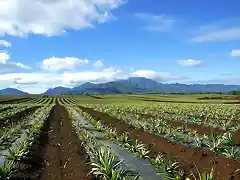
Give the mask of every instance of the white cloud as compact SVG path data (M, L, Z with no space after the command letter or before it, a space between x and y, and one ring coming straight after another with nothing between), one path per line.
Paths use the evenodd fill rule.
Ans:
M183 80L188 78L184 76L173 75L167 72L158 72L150 70L138 70L134 72L130 75L134 76L143 77L156 80L157 81L163 82L167 81L178 80Z
M195 67L201 65L201 61L199 60L188 59L186 60L181 60L177 61L178 63L179 64L186 67Z
M21 36L26 35L30 33L51 36L58 35L63 33L70 29L78 30L84 28L90 28L94 27L94 24L103 23L113 18L113 16L110 11L114 9L127 2L124 0L19 0L0 0L0 35L4 35L6 34L10 35Z
M9 57L8 53L4 52L0 52L0 65L1 63L4 64L8 61L6 60L9 60L10 57Z
M135 13L134 15L145 23L144 28L145 29L151 31L162 32L169 31L173 26L175 22L175 20L164 15L156 15L145 13Z
M104 65L102 61L100 60L98 60L93 63L93 67L98 68L102 68Z
M231 56L234 57L240 57L240 50L238 50L234 49L233 51L232 49Z
M96 71L86 71L70 73L71 72L60 73L52 72L30 73L14 73L0 74L0 84L4 84L4 85L9 87L13 87L17 86L19 89L24 90L31 93L43 93L46 89L51 88L58 86L73 87L80 84L87 82L100 83L107 82L119 79L126 79L133 76L137 76L142 77L151 78L160 82L173 81L183 80L187 77L173 75L169 73L165 72L157 72L149 70L140 70L133 72L127 71L120 69L111 67L100 70Z
M0 40L0 46L11 47L11 43L7 41L4 40Z
M42 69L46 70L47 71L53 71L70 70L76 70L77 67L83 65L85 65L89 63L89 60L86 59L82 60L78 58L74 57L67 57L61 58L55 57L51 57L51 58L43 60L41 64Z
M32 79L28 79L26 78L24 79L20 77L16 77L18 78L13 78L13 82L14 84L25 85L29 85L38 84L38 82Z
M0 52L0 70L10 69L14 69L18 68L23 69L31 69L30 67L18 62L8 62L8 61L10 58L9 54L6 52Z
M197 42L197 43L213 41L217 41L234 40L240 40L240 27L235 27L233 28L225 28L207 32L206 33L199 36L197 36L191 39L192 42Z
M129 73L122 70L122 69L111 68L107 68L100 71L90 71L71 73L65 73L62 75L65 80L73 85L76 84L81 84L86 82L90 82L101 83L110 81L118 79L124 79L128 77L129 77Z

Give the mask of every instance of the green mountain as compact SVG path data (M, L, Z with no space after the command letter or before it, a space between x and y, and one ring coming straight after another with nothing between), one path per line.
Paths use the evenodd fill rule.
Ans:
M151 79L149 79L141 77L131 77L131 78L124 80L111 81L111 82L97 84L89 83L89 82L73 88L71 90L63 94L131 94L154 93L205 93L210 92L208 93L218 92L227 93L231 91L235 91L240 90L240 85L235 85L213 84L209 84L205 85L201 84L191 84L191 85L175 83L176 84L167 84L159 83Z
M42 95L57 95L65 93L72 90L70 89L72 88L68 88L59 86L60 87L51 88L46 91L47 92L42 93Z
M132 85L123 83L118 81L110 81L112 82L103 83L99 84L87 83L81 85L74 88L66 94L69 94L107 94L119 94L138 93L144 93L145 91L145 90Z

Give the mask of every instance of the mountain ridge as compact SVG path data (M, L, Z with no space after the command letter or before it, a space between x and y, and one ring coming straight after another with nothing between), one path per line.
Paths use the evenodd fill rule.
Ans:
M177 83L173 84L167 84L159 83L151 79L149 79L142 77L132 77L127 79L123 80L110 81L110 82L95 84L87 82L79 86L74 87L71 91L70 91L65 94L110 94L126 94L149 93L205 93L212 92L210 93L216 92L227 93L231 91L233 91L240 90L240 85L235 85L213 84L183 84Z
M49 89L40 95L51 95L70 94L74 95L85 94L138 94L159 93L212 93L216 92L227 93L233 91L240 91L240 85L235 85L213 84L187 84L173 83L169 84L161 83L154 81L154 80L142 77L131 77L131 78L119 80L96 84L89 82L87 82L81 85L70 88L60 86L53 88ZM0 91L0 95L24 95L28 93L12 88L7 88Z
M0 91L0 95L28 95L29 93L23 91L13 88L4 88L6 89L1 89Z
M58 87L48 89L48 90L41 94L44 95L56 95L61 94L67 92L71 90L71 88L64 87L60 86L56 86Z

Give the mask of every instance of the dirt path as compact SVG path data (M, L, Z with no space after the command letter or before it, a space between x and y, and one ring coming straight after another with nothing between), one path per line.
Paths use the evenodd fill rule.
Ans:
M17 163L10 180L93 180L92 175L86 176L91 171L90 166L86 165L87 157L84 148L80 146L81 142L80 143L72 128L70 120L66 109L58 104L53 107L48 118L44 123L40 136L38 136L29 149L28 154L25 156Z
M65 108L57 104L55 107L51 121L49 134L48 137L49 141L45 148L44 159L45 163L45 167L43 168L42 175L42 180L79 180L92 179L92 177L86 175L92 170L85 163L86 159L86 155L83 148L79 146L79 142L76 136L73 132L70 120L67 112Z
M101 120L102 123L108 126L115 128L118 133L128 132L130 137L133 139L138 139L148 146L150 150L150 156L153 157L160 153L164 154L171 159L181 162L181 165L188 173L191 169L193 172L197 172L193 164L195 163L200 170L204 168L210 170L214 164L215 168L215 180L240 180L240 172L236 173L234 171L240 168L240 163L222 156L216 156L211 152L207 150L196 148L189 148L183 145L179 144L174 144L170 143L166 140L160 137L136 128L122 121L108 115L108 114L95 111L90 108L79 107L83 110L87 112L92 115L95 120Z

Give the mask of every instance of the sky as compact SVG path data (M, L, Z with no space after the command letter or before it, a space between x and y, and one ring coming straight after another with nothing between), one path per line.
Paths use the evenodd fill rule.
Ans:
M0 89L7 88L16 88L31 93L40 93L57 86L74 87L87 82L99 83L136 76L150 78L163 83L183 83L190 84L194 83L209 84L240 84L240 0L117 0L0 0Z

